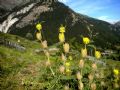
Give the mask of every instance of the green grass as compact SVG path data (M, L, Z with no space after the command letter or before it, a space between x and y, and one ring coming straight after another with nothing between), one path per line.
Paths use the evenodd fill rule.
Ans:
M0 47L0 90L63 90L64 85L69 82L70 86L71 86L71 90L76 90L78 82L76 78L76 72L79 71L78 65L77 64L79 63L79 59L75 59L77 58L73 56L74 59L70 61L71 65L72 74L70 76L62 75L60 74L59 70L59 66L62 65L62 62L59 55L56 54L56 55L50 57L52 69L54 70L55 74L55 76L52 76L52 75L49 68L45 67L45 63L47 59L43 53L36 53L35 50L40 48L41 46L39 42L34 41L30 41L20 37L13 35L5 34L6 36L2 35L4 36L1 35L1 37L7 37L5 38L11 41L16 42L17 42L18 38L21 42L18 44L23 45L26 49L26 51L19 51L13 48L9 48L2 45ZM110 86L111 84L111 80L110 78L111 72L113 68L117 68L120 69L120 62L118 61L108 60L104 60L107 64L106 68L101 65L98 65L98 72L102 70L106 75L104 80L105 80L107 84L106 85ZM86 60L85 62L85 66L83 70L83 77L84 77L83 81L85 85L86 85L85 90L88 90L87 84L88 82L87 75L90 73L91 69L91 61ZM98 83L98 88L99 86L99 79L95 81ZM97 89L100 90L101 90L101 88ZM17 37L17 39L15 38Z
M3 36L1 34L1 37L5 37L6 39L11 41L13 42L17 42L18 38L21 42L19 44L24 46L27 49L24 51L19 51L13 48L9 48L2 45L0 47L0 78L1 90L9 90L20 87L19 85L22 85L20 84L22 79L27 76L28 78L32 76L29 76L33 74L30 74L36 70L36 73L38 73L41 66L42 66L42 62L45 60L45 56L39 54L39 55L35 53L35 49L39 49L40 48L40 44L38 42L34 41L30 41L20 37L13 35L9 35ZM18 75L21 74L22 76ZM17 39L15 38L17 37ZM22 75L21 73L22 71ZM35 78L35 75L34 76Z

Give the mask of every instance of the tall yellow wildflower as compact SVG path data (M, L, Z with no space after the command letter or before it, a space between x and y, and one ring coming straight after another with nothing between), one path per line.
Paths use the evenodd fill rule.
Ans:
M95 56L98 60L99 59L101 58L101 54L100 51L95 51Z
M119 75L119 70L118 69L114 69L113 71L115 75Z
M65 40L65 38L64 33L59 33L59 40L60 42L64 42Z
M39 32L42 28L42 27L41 23L37 23L39 24L36 24L36 28Z
M70 65L70 62L66 62L65 65L67 67L71 66Z
M65 28L62 24L59 29L60 34L61 33L65 33Z
M90 39L87 37L83 37L83 43L85 44L89 44L90 43Z

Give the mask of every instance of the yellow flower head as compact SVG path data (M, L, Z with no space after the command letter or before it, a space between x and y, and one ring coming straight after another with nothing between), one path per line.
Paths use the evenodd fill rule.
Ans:
M101 55L100 51L95 51L95 56L98 60L101 56Z
M90 39L87 37L83 37L83 43L85 44L89 44L90 43Z
M38 23L36 26L36 28L39 32L42 28L42 27L41 23Z
M71 72L70 69L66 69L66 73L69 74Z
M119 70L118 69L114 69L113 71L115 75L119 75Z
M66 62L65 65L67 67L71 66L70 65L70 62Z
M65 40L65 38L64 33L59 33L59 40L60 42L64 42Z
M40 32L37 32L36 34L36 38L39 40L43 39L42 38L42 36Z
M62 24L59 29L60 34L61 33L65 33L65 28Z

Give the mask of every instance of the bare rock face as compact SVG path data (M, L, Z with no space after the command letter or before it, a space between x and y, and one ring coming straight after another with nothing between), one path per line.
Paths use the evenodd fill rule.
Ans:
M31 21L34 21L38 19L35 17L39 17L41 13L43 13L51 10L50 9L48 6L42 5L37 7L36 7L32 9L30 13L21 19L18 24L16 24L17 29L18 28L22 28L29 24L32 24Z
M0 23L3 22L4 19L7 19L8 15L12 12L17 9L19 9L28 5L28 4L35 3L39 3L40 2L45 4L49 4L53 2L58 2L58 0L0 0Z
M7 33L10 27L20 19L20 17L15 17L19 15L20 16L21 16L27 13L28 11L29 13L29 10L36 4L34 3L31 4L25 7L19 11L11 13L7 18L7 19L3 21L0 25L0 31L6 33ZM24 23L23 22L23 24L24 24Z
M45 3L50 2L57 2L59 0L0 0L0 7L6 9L4 10L9 10L10 11L16 7L19 7L31 2L35 3L36 2L47 2Z
M41 0L43 1L39 0L1 0L0 3L1 1L0 6L0 21L1 19L0 24L0 31L6 33L8 32L9 28L13 26L18 20L20 22L16 24L16 27L19 28L23 28L29 24L33 24L30 22L37 20L41 13L43 13L47 11L51 11L52 9L49 8L49 6L52 2L56 2L58 0ZM21 9L18 9L17 8L17 11L15 7L19 7ZM38 4L39 2L39 5L36 6L36 4ZM4 21L4 17L6 17L5 19ZM13 11L10 10L14 9L13 10Z
M0 23L4 21L4 19L7 19L8 15L13 11L15 10L12 10L16 8L16 7L20 8L24 5L30 2L32 0L0 0Z
M0 0L0 6L5 9L7 10L11 10L16 7L22 5L23 5L29 2L31 0Z

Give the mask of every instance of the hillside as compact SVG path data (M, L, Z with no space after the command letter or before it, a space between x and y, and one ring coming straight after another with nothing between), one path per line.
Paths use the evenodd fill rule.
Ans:
M115 29L118 34L120 35L120 21L119 21L114 24L114 25L116 29Z

